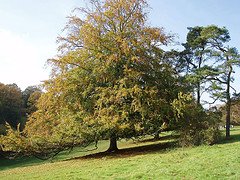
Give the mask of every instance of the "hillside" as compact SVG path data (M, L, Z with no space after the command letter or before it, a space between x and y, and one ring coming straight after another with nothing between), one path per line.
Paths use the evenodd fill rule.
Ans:
M240 179L240 156L239 152L240 146L240 127L235 127L232 131L232 140L228 142L223 141L222 143L211 146L204 146L189 148L178 148L174 149L170 147L172 141L168 139L169 135L166 134L166 138L163 138L164 140L158 142L144 141L145 142L135 144L129 141L125 142L120 142L121 149L125 149L116 154L109 155L103 154L98 154L76 158L78 156L83 156L84 154L76 150L69 154L62 154L54 160L54 163L26 159L26 161L19 164L16 161L11 165L5 161L5 168L2 164L0 167L0 179L227 179ZM98 152L104 150L107 146L107 142L102 142L100 145L100 149L93 152Z

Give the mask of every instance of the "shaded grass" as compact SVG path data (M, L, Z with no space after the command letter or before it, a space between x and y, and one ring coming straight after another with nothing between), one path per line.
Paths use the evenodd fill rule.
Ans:
M221 141L217 144L226 144L238 142L240 141L240 126L238 126L232 129L231 130L231 134L230 139L226 140L225 137L221 140L223 141ZM224 133L226 132L224 131L223 131Z
M140 146L128 148L122 149L117 150L119 151L113 152L108 152L106 151L93 154L90 154L85 156L69 159L67 160L80 159L87 159L92 158L96 159L99 158L114 157L114 158L134 156L139 155L141 155L158 151L164 151L174 147L176 143L174 142L166 142L162 143L152 144Z
M90 150L95 148L94 145L90 145L90 146L86 148L82 148L76 147L71 151L67 151L61 152L58 156L54 157L54 159L45 160L45 161L38 159L34 157L28 157L13 159L12 160L6 159L0 159L0 171L19 167L23 167L42 164L47 163L58 162L58 161L74 159L85 158L91 158L103 156L120 156L122 152L126 157L126 154L138 154L147 153L142 150L144 150L150 152L152 151L161 150L161 148L167 148L166 143L174 141L176 137L171 135L171 132L163 132L161 138L157 141L153 140L153 136L147 136L142 139L131 140L121 140L118 142L118 146L120 149L120 151L114 154L115 153L109 153L105 152L108 148L109 144L109 140L104 140L99 143L98 144L98 149L94 150ZM171 145L172 146L174 144L169 144L169 146Z
M76 159L52 163L47 163L35 166L15 168L8 170L0 171L0 179L240 179L240 155L239 151L240 147L240 128L236 128L232 130L232 139L216 145L210 146L204 146L184 148L178 148L172 149L171 146L161 147L159 146L170 143L165 141L154 142L151 144L147 141L137 145L130 141L124 142L120 142L119 146L126 149L121 151L122 153L110 156L108 155L104 155L97 157L85 156L85 158ZM107 142L103 142L103 145L107 146ZM149 147L155 147L156 151ZM128 153L125 157L124 151ZM141 144L143 147L137 147ZM166 148L164 149L157 149L159 148Z

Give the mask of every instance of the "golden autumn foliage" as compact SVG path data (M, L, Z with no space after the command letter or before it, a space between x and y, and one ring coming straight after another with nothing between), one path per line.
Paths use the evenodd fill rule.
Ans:
M157 132L161 125L167 118L171 101L176 97L176 93L169 90L177 86L176 75L170 64L163 59L163 51L161 47L169 43L173 38L164 32L163 28L152 27L148 25L147 18L147 11L148 6L145 0L107 0L105 1L91 1L91 8L78 8L74 11L76 15L69 17L69 21L65 28L66 36L58 38L59 46L59 53L57 57L48 61L52 68L51 79L45 82L45 92L38 101L37 111L32 114L28 121L25 129L22 133L26 136L28 143L32 144L30 153L41 155L41 149L44 156L52 151L57 152L67 147L71 147L77 145L83 145L104 138L110 138L114 137L115 141L119 138L130 137L144 134Z

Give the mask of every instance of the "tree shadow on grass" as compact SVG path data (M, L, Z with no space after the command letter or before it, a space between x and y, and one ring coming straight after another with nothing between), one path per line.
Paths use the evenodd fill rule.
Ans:
M110 158L122 158L126 157L139 155L149 153L157 152L161 151L165 151L172 148L176 147L176 141L173 141L169 142L161 142L153 144L145 145L134 147L120 149L114 152L110 152L106 151L88 155L80 157L70 158L72 159L67 159L66 161L70 160L83 159L97 159L109 157Z
M23 157L15 159L7 159L3 157L1 157L0 160L0 171L14 168L19 167L23 167L39 164L43 163L43 161L33 157Z
M165 135L167 136L158 137L160 138L156 140L155 138L143 139L138 140L138 142L142 143L149 142L164 141L175 139L179 138L179 135Z
M218 143L216 144L227 144L231 143L240 142L240 134L232 134L234 135L230 135L230 139L226 139L224 136L221 141Z
M226 139L224 135L224 138L223 136L220 142L217 144L227 144L231 143L240 142L240 132L239 134L240 130L239 128L235 128L237 129L231 129L230 135L230 139ZM225 131L224 134L225 136Z

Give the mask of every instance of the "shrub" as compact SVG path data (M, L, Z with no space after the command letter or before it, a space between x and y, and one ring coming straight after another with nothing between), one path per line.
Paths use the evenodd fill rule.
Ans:
M175 110L175 114L177 121L177 130L180 134L179 143L182 146L190 146L195 145L208 144L210 145L216 143L219 139L221 135L219 128L218 128L221 117L219 112L208 111L204 109L200 105L195 103L191 97L191 95L185 95L181 93L180 93L178 97L172 104Z

